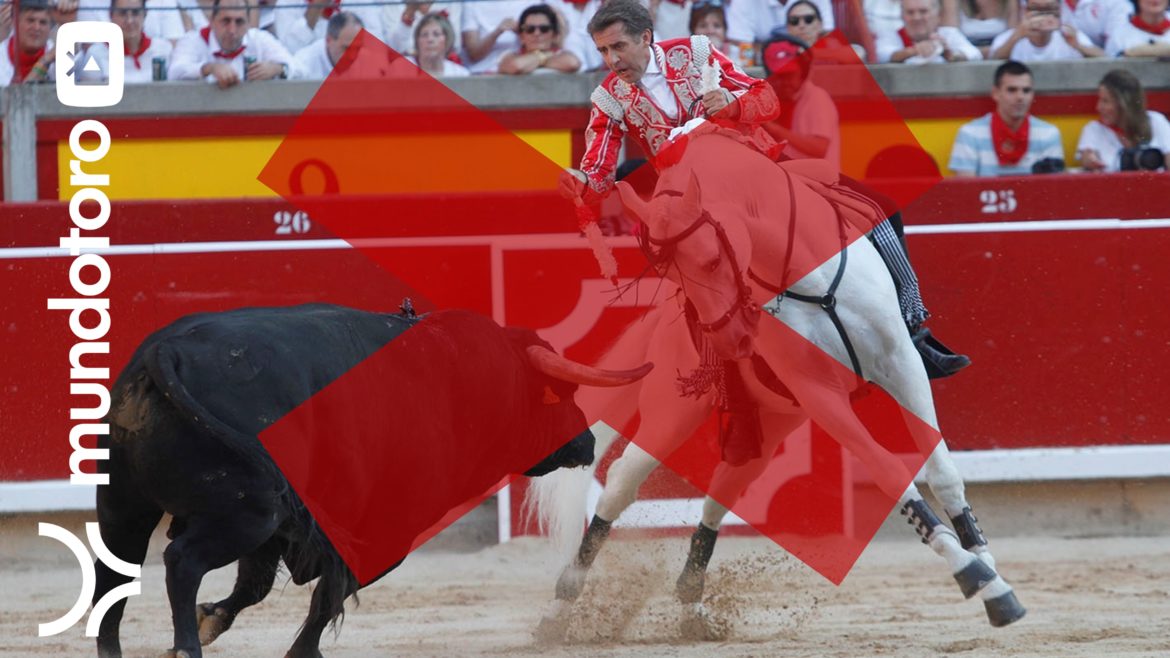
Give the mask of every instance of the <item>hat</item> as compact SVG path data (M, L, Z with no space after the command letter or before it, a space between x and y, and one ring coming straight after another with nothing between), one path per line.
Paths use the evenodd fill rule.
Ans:
M766 44L763 53L763 63L765 70L769 76L794 71L799 71L806 77L811 63L811 52L795 40L777 39Z

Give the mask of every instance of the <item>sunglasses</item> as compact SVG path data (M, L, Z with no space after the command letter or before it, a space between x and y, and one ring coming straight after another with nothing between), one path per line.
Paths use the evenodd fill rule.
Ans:
M807 25L811 25L820 19L814 14L806 14L808 15L788 17L787 24L794 27L800 25L802 21Z
M553 30L553 25L543 24L541 25L528 25L520 27L520 31L525 34L533 34L538 32L542 34L548 33Z

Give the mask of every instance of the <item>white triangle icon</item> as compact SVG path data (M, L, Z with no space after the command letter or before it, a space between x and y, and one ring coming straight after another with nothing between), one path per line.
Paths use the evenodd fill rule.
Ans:
M82 70L88 72L95 72L100 73L101 69L96 59L91 57L90 57L84 66Z

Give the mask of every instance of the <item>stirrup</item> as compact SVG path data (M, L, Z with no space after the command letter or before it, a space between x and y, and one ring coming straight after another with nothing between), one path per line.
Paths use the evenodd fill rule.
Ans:
M937 340L926 327L921 326L911 330L911 337L922 359L928 375L932 379L938 379L948 377L971 365L971 359L965 355L955 353L944 344Z

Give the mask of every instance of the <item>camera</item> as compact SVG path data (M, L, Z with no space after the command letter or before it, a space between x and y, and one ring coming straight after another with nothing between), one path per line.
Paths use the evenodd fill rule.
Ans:
M1146 146L1138 146L1122 149L1120 155L1120 170L1125 171L1134 171L1138 170L1155 171L1165 167L1165 156L1163 152L1157 149Z
M1065 171L1065 164L1063 160L1059 158L1044 158L1035 162L1032 166L1032 174L1044 174L1059 173Z

